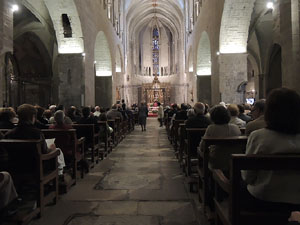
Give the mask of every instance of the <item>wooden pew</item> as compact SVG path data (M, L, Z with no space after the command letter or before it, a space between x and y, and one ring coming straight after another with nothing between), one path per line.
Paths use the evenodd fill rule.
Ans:
M55 204L58 199L58 173L57 156L59 155L59 151L55 150L50 152L47 154L42 154L41 148L42 144L42 140L28 140L6 139L2 139L0 142L0 149L7 157L1 158L0 171L8 171L14 180L14 184L19 195L25 199L26 195L26 191L30 186L35 192L34 199L30 199L36 202L36 208L33 209L31 204L27 202L28 206L26 208L26 200L23 201L24 206L12 217L8 219L15 222L19 224L28 224L34 217L39 216L39 218L43 214L45 205L46 205L52 202ZM32 196L32 190L30 190Z
M100 131L99 134L100 146L100 150L99 148L101 155L102 159L108 155L112 150L112 145L113 143L111 135L109 135L107 128L108 125L106 121L98 121Z
M212 210L213 203L212 194L213 187L208 184L212 181L212 176L211 172L209 168L210 157L209 155L210 151L209 149L211 145L215 145L222 146L221 150L223 154L222 159L226 165L226 160L229 164L230 155L236 153L244 153L246 148L247 140L247 136L235 136L231 137L202 137L202 141L204 142L204 152L199 147L197 151L198 159L198 189L199 199L201 199L202 204L202 208L205 214L210 218L210 214Z
M171 131L171 117L166 116L169 114L166 114L165 118L164 116L165 121L165 125L168 138L171 144L172 144Z
M116 147L118 145L117 132L117 125L115 120L108 120L107 122L109 126L113 129L113 132L111 136L112 138L113 145Z
M66 165L67 168L64 168L65 172L68 168L71 176L71 181L67 183L64 187L61 187L61 192L65 193L69 190L71 186L76 184L77 174L77 169L80 165L81 172L81 176L83 179L84 171L84 167L83 162L84 164L84 144L85 138L83 137L77 140L76 129L63 130L49 129L42 130L42 131L46 139L55 138L56 147L61 149L64 154Z
M178 132L179 128L179 125L184 123L186 121L184 120L174 120L173 122L173 126L170 128L172 129L171 132L171 137L175 153L177 154L179 143L179 139L180 141Z
M91 158L91 167L94 167L94 162L98 163L99 159L99 133L96 133L95 130L95 125L93 124L72 124L73 128L76 129L77 138L85 137L85 145L84 143L85 151L85 157L86 159L89 154Z
M186 128L185 124L179 124L179 140L180 144L179 142L178 155L178 161L180 165L181 168L183 168L183 173L184 171L184 164L183 160L184 154L185 141L187 137L186 136Z
M198 147L202 137L205 133L206 132L206 128L186 128L186 138L184 152L183 160L184 164L184 171L187 176L191 176L192 172L192 168L197 165L197 147Z
M121 119L120 117L116 117L115 119L116 125L116 133L117 143L120 143L122 140L122 124Z
M219 170L213 170L213 175L215 182L215 191L216 193L214 199L216 214L216 225L218 224L235 225L251 225L255 224L260 225L285 225L290 214L291 213L283 210L267 212L260 210L246 211L240 207L242 203L242 198L240 197L241 189L241 170L271 170L275 171L277 170L300 171L300 155L255 155L233 154L230 163L230 178L228 178ZM229 198L222 201L220 190L229 194Z

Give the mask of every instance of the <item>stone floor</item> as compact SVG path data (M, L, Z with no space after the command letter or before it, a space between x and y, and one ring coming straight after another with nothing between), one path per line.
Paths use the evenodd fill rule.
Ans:
M174 152L170 145L164 128L159 128L157 120L149 117L147 132L141 132L141 127L136 127L135 131L128 135L109 156L108 158L98 164L84 179L80 179L77 183L67 194L61 196L56 206L47 207L42 218L32 221L29 225L201 225L206 225L200 213L199 206L197 202L197 194L193 194L189 193L185 177L182 173L178 163L174 156Z

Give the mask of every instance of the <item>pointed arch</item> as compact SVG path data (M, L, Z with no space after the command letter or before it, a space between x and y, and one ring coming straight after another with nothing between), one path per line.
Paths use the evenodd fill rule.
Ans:
M53 23L55 31L58 44L58 52L61 54L80 53L84 53L84 47L82 30L81 23L77 9L76 5L73 0L44 0L47 7Z
M212 72L211 66L212 68L211 59L211 53L210 40L208 35L207 32L204 31L201 35L201 37L198 45L197 56L197 69L196 74L199 76L204 76L211 75L211 70Z
M227 53L243 53L247 52L247 44L249 28L252 14L254 6L255 0L239 0L238 2L235 0L225 0L224 7L221 24L220 37L220 53L226 54Z
M96 38L95 47L94 58L95 56L95 66L96 76L112 76L112 63L110 50L108 42L106 37L103 31L100 31L97 36Z

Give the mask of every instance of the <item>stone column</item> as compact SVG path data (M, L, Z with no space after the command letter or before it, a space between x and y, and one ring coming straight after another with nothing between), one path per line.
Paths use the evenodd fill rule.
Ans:
M5 99L5 90L6 92L5 83L5 53L8 52L13 52L13 13L11 9L11 5L10 1L0 1L0 69L0 107L2 106Z
M69 106L74 105L78 107L84 105L84 89L85 91L84 84L85 84L84 79L84 57L80 54L62 54L57 56L57 66L58 74L57 78L54 82L54 85L58 85L58 92L59 104L64 104L62 105Z
M247 81L247 53L240 53L238 54L223 54L219 55L219 65L220 87L220 93L221 97L220 99L226 103L236 103L238 104L243 102L244 92L238 92L238 87L242 82Z
M283 0L285 1L280 1L279 5L280 29L280 42L282 49L282 86L290 88L296 90L300 95L300 87L299 85L300 81L300 77L299 73L300 69L300 56L299 58L300 50L300 45L299 41L300 37L300 32L299 28L300 20L300 12L299 14L300 6L300 0Z

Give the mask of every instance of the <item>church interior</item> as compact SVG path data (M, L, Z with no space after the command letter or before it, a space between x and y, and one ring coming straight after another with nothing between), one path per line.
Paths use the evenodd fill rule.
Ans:
M173 107L174 103L194 106L198 101L209 107L219 104L251 104L267 97L279 88L287 88L300 95L300 0L0 0L0 103L3 108L10 107L15 109L23 104L37 105L47 109L52 105L77 108L98 106L102 109L108 109L122 101L127 107L145 104L149 111L146 132L140 132L139 115L135 112L124 122L115 120L112 124L114 137L106 136L102 153L97 153L92 152L91 160L94 164L87 174L80 168L73 168L77 174L71 188L62 192L68 192L58 196L58 176L52 186L57 184L55 204L47 205L36 203L40 211L30 217L28 212L18 224L41 225L111 225L182 225L247 225L238 205L225 207L230 219L224 219L219 200L225 197L222 193L214 199L217 192L213 183L219 173L211 170L204 159L208 153L198 153L198 158L187 153L194 137L191 130L180 133L184 129L178 118L168 120L168 111L160 128L157 119L158 101L164 109ZM231 140L233 144L246 146L245 125L238 138ZM0 225L16 224L15 217L2 217L0 209ZM255 224L269 224L270 215L254 214L261 220ZM228 145L225 141L207 139L206 145ZM232 186L225 188L231 196L236 184L230 179ZM45 139L56 137L45 130ZM8 131L0 128L0 138L5 135ZM0 140L0 148L8 146L7 142ZM204 136L203 130L197 127L197 135ZM295 162L286 157L283 162ZM292 166L293 169L300 170L300 166ZM44 186L41 192L48 192ZM75 141L80 147L80 139ZM94 159L96 153L100 160ZM299 163L300 156L295 156Z

